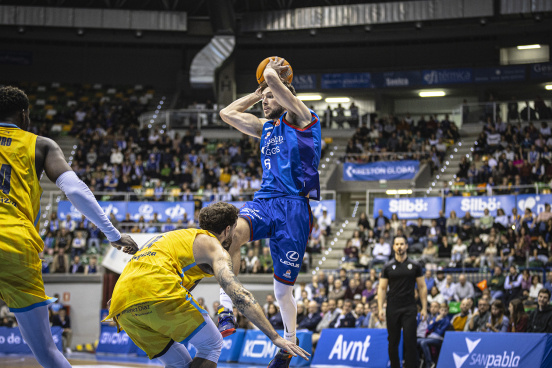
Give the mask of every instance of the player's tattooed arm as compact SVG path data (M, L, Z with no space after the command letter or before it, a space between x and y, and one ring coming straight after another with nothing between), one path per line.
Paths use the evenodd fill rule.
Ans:
M262 309L251 293L244 288L232 271L233 267L231 258L227 252L222 252L221 256L217 258L213 265L215 277L223 289L232 300L233 304L242 313L255 325L272 340L277 339L279 336L266 318Z

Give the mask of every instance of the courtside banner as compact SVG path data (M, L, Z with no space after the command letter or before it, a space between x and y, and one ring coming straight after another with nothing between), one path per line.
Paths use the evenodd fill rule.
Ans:
M388 162L379 162L363 164L343 163L343 180L350 181L378 181L383 179L386 180L406 180L414 178L419 169L419 161L413 160L402 160L404 161Z
M237 362L239 358L246 330L242 329L237 329L235 333L223 339L223 346L222 344L221 354L219 358L219 362ZM197 352L196 348L193 344L189 343L186 346L191 357L194 358ZM139 350L138 355L141 355ZM144 356L146 355L144 352Z
M156 212L158 215L158 220L164 223L169 216L173 222L187 218L187 220L193 218L195 206L194 202L128 202L127 211L130 213L132 220L136 221L140 219L140 217L144 217L145 221L150 221Z
M240 363L247 363L260 364L265 366L269 364L269 363L275 355L278 349L264 333L258 330L246 330L243 342L242 347L238 361ZM299 346L312 355L312 332L305 332L297 331L297 337L299 340ZM293 357L289 366L309 366L311 362L299 357ZM283 337L283 330L276 331Z
M317 201L311 200L310 203L312 213L315 220L323 215L323 211L326 210L329 217L334 221L336 220L336 200L325 200Z
M489 368L493 367L520 368L543 368L552 366L552 334L524 333L483 333L457 332L447 331L444 340L440 353L437 368Z
M311 367L323 368L340 367L387 368L389 364L388 351L388 335L386 329L360 329L344 328L340 329L323 329L317 345L316 352L312 360ZM398 349L402 353L402 343Z
M27 355L32 354L31 350L23 339L18 327L11 328L7 327L0 327L0 354L22 354ZM62 327L51 327L51 332L56 346L58 350L62 351Z
M130 338L124 330L117 334L117 328L114 326L109 326L101 325L101 332L98 344L96 351L98 353L121 354L137 354L139 349Z
M445 199L446 217L448 218L453 210L456 212L457 217L464 217L467 211L471 216L476 218L483 217L485 208L486 210L487 208L492 216L497 216L497 209L503 209L507 215L510 215L512 210L516 205L516 197L513 195L501 195L497 196L483 196L465 197L461 196L453 197L448 197Z
M246 330L242 329L237 329L235 333L223 339L223 344L221 354L219 360L221 362L234 362L238 361L243 344L244 339Z
M547 203L552 205L552 194L544 194L539 195L535 194L525 194L523 195L517 195L517 201L518 213L522 214L528 208L536 215L544 211L546 202Z
M127 202L121 201L100 201L99 204L102 209L108 217L112 214L114 214L117 220L122 221L124 220L127 210ZM82 214L72 205L70 201L60 201L58 204L58 210L57 214L59 221L66 220L66 216L70 215L72 220L76 221L77 223L82 219Z
M442 209L442 199L439 197L430 197L426 198L399 198L395 199L379 198L375 198L373 211L374 217L378 217L378 211L381 209L386 217L390 218L393 213L396 213L400 219L415 219L419 218L428 219L434 219Z
M154 213L158 213L158 220L164 223L169 216L174 223L186 216L188 220L193 218L195 206L194 201L180 202L135 202L113 201L98 201L100 206L108 216L113 213L118 221L124 221L127 212L133 221L137 221L143 216L145 221L150 221L153 217ZM66 219L66 215L71 215L72 220L80 221L82 214L68 201L60 201L58 205L58 219L61 221Z

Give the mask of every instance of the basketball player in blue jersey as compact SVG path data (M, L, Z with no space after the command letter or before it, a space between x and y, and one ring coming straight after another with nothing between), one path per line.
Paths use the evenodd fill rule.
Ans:
M263 170L261 189L255 193L253 201L248 202L241 208L236 230L229 252L233 260L235 274L239 273L240 255L240 248L244 243L264 238L270 238L270 249L274 264L274 291L282 316L285 332L284 338L292 342L296 342L296 326L297 308L292 293L294 284L300 269L313 222L309 199L320 200L320 189L318 169L321 153L321 130L318 116L299 100L292 85L282 80L280 76L288 67L283 65L283 59L273 58L267 65L263 73L265 80L255 92L235 101L220 112L221 119L243 133L260 139L261 159ZM219 317L219 329L224 337L235 332L235 324L232 312L232 303L229 297L221 290ZM268 367L273 368L288 367L292 355L280 349ZM265 118L261 119L245 111L261 100Z
M29 100L23 91L13 87L0 87L0 299L4 300L11 311L15 314L21 334L41 366L48 368L66 368L71 367L67 360L56 347L51 333L47 306L57 299L46 296L42 276L42 263L38 255L44 249L44 244L39 234L40 202L42 191L39 181L43 171L64 192L75 208L93 222L106 236L113 246L129 254L135 254L139 246L127 235L121 235L108 219L89 189L75 174L65 160L63 153L59 146L52 140L27 132L30 125L29 110Z

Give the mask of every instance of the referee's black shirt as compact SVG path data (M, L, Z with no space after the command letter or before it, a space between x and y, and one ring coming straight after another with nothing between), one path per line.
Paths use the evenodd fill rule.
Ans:
M421 266L416 262L407 258L401 263L394 259L385 264L382 273L382 278L388 279L388 283L389 289L387 295L387 300L388 304L401 305L409 304L413 305L416 303L415 298L415 292L416 278L420 277L423 275Z

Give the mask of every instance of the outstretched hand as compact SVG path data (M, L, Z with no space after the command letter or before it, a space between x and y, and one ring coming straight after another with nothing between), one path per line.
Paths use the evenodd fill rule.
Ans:
M120 239L114 242L111 242L111 245L119 250L121 250L125 253L130 254L135 254L139 249L139 248L135 241L127 234L122 234Z
M309 358L310 354L300 347L294 343L284 339L280 336L279 336L272 341L276 346L285 350L295 357L299 355L299 356L308 361L308 356Z

